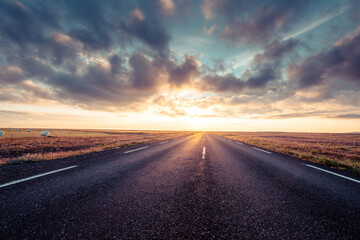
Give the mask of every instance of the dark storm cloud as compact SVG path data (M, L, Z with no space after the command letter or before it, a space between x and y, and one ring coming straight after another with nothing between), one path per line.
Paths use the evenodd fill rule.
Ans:
M145 15L139 9L135 9L141 12L136 13L142 15L138 16L132 16L121 25L122 29L129 34L134 36L152 48L158 51L162 57L166 57L168 54L168 45L171 38L169 34L164 27L162 23L156 16L152 15Z
M177 65L176 63L171 62L170 66L169 67L169 82L177 86L182 86L182 85L190 83L191 80L200 74L200 71L199 71L201 64L199 60L192 56L186 56L181 64Z
M123 65L125 62L125 60L118 55L113 55L109 57L109 62L111 66L111 73L114 75L122 73L125 71L126 71L126 69Z
M223 39L238 43L247 44L262 43L266 43L277 38L280 35L290 30L290 26L302 15L302 10L306 5L308 1L269 1L265 3L262 1L251 1L213 0L205 0L203 3L202 8L205 18L211 18L219 16L225 19L226 26L223 30L221 36Z
M40 80L46 78L51 77L55 75L55 70L45 63L36 58L30 57L19 58L18 64L24 72L25 76L29 78L33 78L34 77L40 79Z
M226 26L221 35L223 39L229 40L234 42L238 42L244 44L249 44L256 43L260 41L266 41L274 35L285 28L289 17L289 13L281 10L273 6L264 6L259 8L255 14L248 19L244 20L240 19L234 19Z
M306 88L321 84L329 79L337 78L343 80L360 83L360 27L353 33L349 34L340 40L329 50L325 50L315 55L313 55L301 61L299 64L295 63L290 64L287 69L287 77L289 81L297 83L300 88Z
M16 1L7 1L5 0L0 2L0 31L3 38L2 40L9 40L7 41L15 43L22 48L25 48L27 43L42 43L44 39L44 32L47 27L58 28L58 23L56 18L54 18L54 15L48 14L52 12L52 10L45 6L38 8L32 5L28 7L21 3Z
M276 40L272 42L267 45L265 45L264 49L265 49L263 53L255 55L253 61L256 62L262 62L268 60L277 60L283 56L283 55L291 52L299 43L299 42L293 39L290 39L282 41Z
M220 75L209 74L204 76L199 87L201 89L206 91L225 92L229 92L238 93L247 88L264 88L268 82L275 80L277 76L277 74L273 68L264 66L263 68L254 70L246 70L240 78L237 77L232 74Z
M159 17L153 3L151 2L139 2L139 6L131 2L125 1L108 1L104 3L94 0L90 1L68 1L67 4L72 13L72 18L82 23L80 27L75 27L69 31L69 35L85 44L87 48L96 50L103 49L109 49L120 38L123 42L127 38L135 38L141 41L147 45L152 49L158 52L164 57L167 53L170 36L163 24L163 19ZM130 14L136 9L141 12L144 18L140 19L135 18Z
M54 99L63 103L78 104L89 108L91 103L96 108L101 108L105 105L116 107L141 101L155 93L158 86L166 83L167 79L161 80L160 74L173 75L180 85L184 82L188 82L187 78L194 76L188 59L182 65L174 64L168 57L170 36L155 5L149 2L108 1L101 3L95 0L87 1L69 1L60 2L36 1L29 2L5 1L0 1L0 47L1 51L0 82L9 88L1 92L1 100L17 102L34 102L36 97L44 99ZM116 53L118 49L114 51L113 47L123 47L130 44L136 39L143 43L153 54L152 59L134 50L129 59ZM134 19L132 13L137 8L143 15L143 19ZM96 62L99 55L103 62ZM16 87L21 94L13 92ZM191 71L187 76L185 71Z
M70 27L68 35L82 42L87 50L96 50L109 49L113 44L117 37L122 37L122 33L117 29L116 23L123 20L127 14L123 9L121 4L113 1L107 1L105 4L99 1L93 0L81 0L77 1L67 0L64 7L69 11L69 18L78 24L73 24L69 23ZM118 11L118 15L114 15L114 11Z
M53 44L48 41L50 32L59 32L81 42L87 51L108 50L116 43L128 41L132 39L138 39L155 51L157 51L163 55L167 53L170 36L163 24L164 19L158 16L156 9L151 2L139 2L140 8L148 9L144 21L134 21L130 17L131 11L137 7L136 3L125 1L107 1L103 3L95 0L83 1L70 1L56 2L38 1L21 3L16 1L5 1L0 1L0 33L8 43L15 43L22 48L31 47L41 48L44 43L49 47ZM28 46L30 44L35 46Z
M130 76L131 82L133 87L137 89L146 90L155 88L158 84L159 78L161 71L162 66L156 61L154 61L150 59L144 55L139 53L133 53L129 60L129 63L132 69L131 78Z
M109 34L104 31L96 32L96 33L88 29L73 29L69 31L69 36L73 37L73 38L78 40L83 43L86 49L89 50L95 50L108 49L111 47L112 41L111 36L110 38Z
M207 75L203 78L203 82L200 87L207 90L223 92L239 92L246 88L264 88L268 82L274 81L281 78L281 65L284 55L289 54L298 44L298 42L291 39L284 41L275 41L270 43L264 47L264 52L255 55L252 60L248 68L243 72L242 76L238 78L231 74L228 74L224 76L220 76L215 74Z
M210 74L205 76L204 76L201 83L200 88L206 91L225 92L238 92L244 89L245 85L245 83L238 78L231 74L221 75L223 76Z

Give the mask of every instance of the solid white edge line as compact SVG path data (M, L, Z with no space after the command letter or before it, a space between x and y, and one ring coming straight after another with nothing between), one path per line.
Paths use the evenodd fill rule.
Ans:
M268 154L273 154L271 152L267 151L254 147L253 148L253 149L257 149L256 150L264 152Z
M237 142L235 143L242 145L243 145L243 143Z
M202 158L203 159L205 159L206 149L206 147L203 147Z
M62 171L64 171L73 168L77 167L77 165L73 165L75 166L72 166L56 170L48 172L41 174L40 174L25 178L13 181L0 185L0 188L15 184L30 180L44 176L48 175Z
M166 141L159 143L160 145L163 144L168 143L170 141Z
M353 181L357 183L360 183L360 181L349 177L347 177L343 175L332 172L318 167L313 166L308 164L303 164L305 165L312 168L322 171L323 171L327 173L332 174L336 176L341 177L345 179Z
M139 148L132 150L131 150L124 152L125 154L137 151L148 148L150 146L146 146L144 147Z

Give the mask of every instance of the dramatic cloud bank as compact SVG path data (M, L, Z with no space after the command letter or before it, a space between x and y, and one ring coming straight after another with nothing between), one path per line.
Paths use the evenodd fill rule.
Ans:
M140 112L155 108L155 113L170 116L184 116L190 113L186 110L195 108L206 111L194 115L208 117L262 116L274 119L313 116L326 116L330 118L357 119L360 104L360 19L356 16L358 3L354 1L315 1L205 0L200 3L183 0L129 1L72 0L51 2L47 1L15 1L5 0L0 3L0 103L45 106L49 104L58 104L91 110L115 112ZM239 60L245 62L234 67L233 58L238 55L246 56ZM314 20L320 24L311 25Z
M349 34L335 43L329 50L322 51L318 54L312 55L302 60L299 64L292 62L288 67L287 71L288 75L287 77L289 81L295 81L302 88L306 88L320 84L330 79L335 78L339 79L341 81L351 81L360 83L360 27L354 32Z

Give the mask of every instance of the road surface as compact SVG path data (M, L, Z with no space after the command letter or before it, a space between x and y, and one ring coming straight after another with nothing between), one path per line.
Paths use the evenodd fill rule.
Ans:
M41 163L0 167L0 190L0 239L6 239L360 239L360 179L323 167L319 167L291 157L257 148L208 133L200 133L178 139L146 145L137 146L119 151L95 155L92 159ZM15 169L19 174L11 179L4 176Z

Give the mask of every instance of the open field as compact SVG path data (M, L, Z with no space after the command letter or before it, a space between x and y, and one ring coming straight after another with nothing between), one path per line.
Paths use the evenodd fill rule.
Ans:
M14 129L4 129L5 135L0 138L0 164L13 164L62 158L70 156L119 148L142 143L148 143L176 138L187 135L192 134L192 132L168 131L131 131L109 130L62 130L54 129L51 133L50 137L40 137L41 129L33 129L28 133L26 128L21 131Z
M340 169L347 169L360 175L360 134L344 134L322 133L286 133L264 132L214 132L215 134L235 140L257 146L266 149L287 154L312 162L321 164Z

